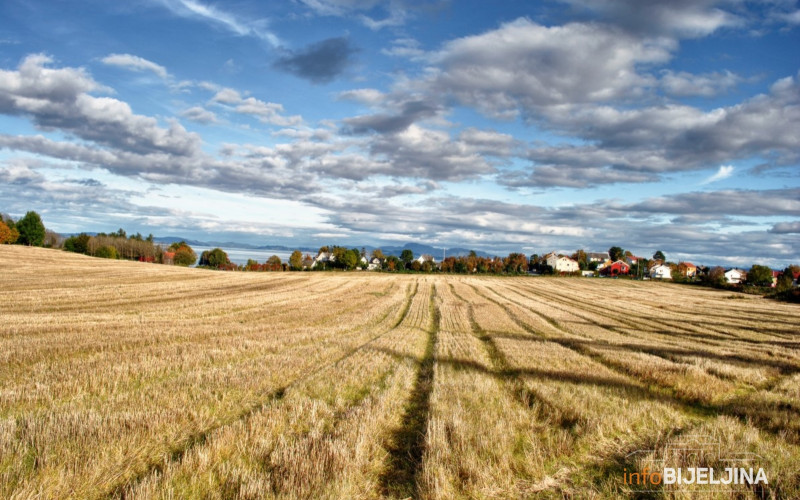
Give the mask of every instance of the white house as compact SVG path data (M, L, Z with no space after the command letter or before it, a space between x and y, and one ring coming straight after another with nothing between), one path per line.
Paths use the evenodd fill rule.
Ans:
M566 256L559 257L554 251L546 256L546 262L556 273L567 273L578 272L580 269L578 262Z
M435 259L432 255L428 254L421 254L416 260L418 263L422 265L426 262L430 262L434 264L436 263Z
M587 262L604 262L610 259L609 252L588 252L587 255Z
M735 268L725 271L724 275L726 282L732 284L738 284L746 279L746 272L743 270Z
M370 271L380 270L382 267L382 260L376 257L373 257L369 262L367 269Z
M331 262L335 262L336 258L331 252L320 252L314 259L314 261L311 267L312 268L316 267L317 264Z
M651 278L656 279L671 279L671 270L669 266L662 264L651 267L649 274Z

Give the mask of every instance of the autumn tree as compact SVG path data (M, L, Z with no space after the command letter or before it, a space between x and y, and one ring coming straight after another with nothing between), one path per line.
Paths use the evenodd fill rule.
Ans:
M283 265L282 261L279 256L275 255L271 255L267 260L265 264L267 270L272 271L283 271Z
M303 254L298 250L294 250L290 256L289 260L289 264L292 270L298 271L303 269Z
M28 211L25 216L16 223L16 228L19 232L19 237L17 243L30 246L42 246L45 238L45 227L39 214L34 211Z
M193 249L184 241L177 242L170 245L169 249L175 253L173 260L174 265L187 266L192 266L197 260L197 256Z
M371 255L372 255L373 260L375 258L382 260L386 258L384 254L380 248L377 248L373 250Z
M510 253L506 260L505 265L505 270L507 273L518 274L527 272L527 267L528 262L526 256L520 253Z
M705 282L710 285L719 286L723 285L725 282L725 270L721 267L718 266L711 268L705 276Z
M12 244L16 242L19 236L19 232L14 228L10 228L5 222L0 219L0 244Z
M576 261L577 261L581 270L584 270L588 268L588 258L586 253L584 249L579 249L569 257Z

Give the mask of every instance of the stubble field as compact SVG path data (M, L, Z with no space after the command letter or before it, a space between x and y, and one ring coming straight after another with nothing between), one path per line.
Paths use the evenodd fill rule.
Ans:
M706 289L656 283L593 279L516 278L348 273L227 273L97 259L51 250L0 246L0 498L616 498L622 496L666 498L800 498L800 340L797 306ZM666 468L710 467L719 473L732 465L765 470L768 484L702 486L629 483L627 474Z

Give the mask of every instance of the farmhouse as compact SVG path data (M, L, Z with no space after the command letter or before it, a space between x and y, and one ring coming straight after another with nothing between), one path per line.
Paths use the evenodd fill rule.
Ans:
M611 276L626 275L630 272L630 267L627 263L620 260L618 260L608 265L603 267L601 271L601 275L607 276Z
M546 262L556 273L569 273L578 272L580 269L578 262L568 257L564 256L559 257L555 252L552 252L546 256Z
M382 267L382 261L379 257L374 257L369 261L367 269L370 271L380 270Z
M679 272L684 276L688 278L691 277L695 277L697 274L697 266L690 262L680 262L678 266Z
M736 268L732 268L724 273L724 276L727 283L732 284L738 284L745 280L747 275L746 271Z
M436 263L435 259L432 255L428 254L424 254L419 256L416 260L418 263L422 265L426 262L430 262L434 264Z
M672 279L671 274L671 269L669 266L662 264L651 267L649 273L651 278L656 279Z

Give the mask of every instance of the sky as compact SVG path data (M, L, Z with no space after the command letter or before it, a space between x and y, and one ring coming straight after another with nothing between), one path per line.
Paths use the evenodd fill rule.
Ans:
M766 264L778 268L800 261L800 6L797 1L631 0L462 1L454 0L301 0L273 1L145 0L140 2L5 0L0 3L0 211L16 217L35 209L49 228L63 234L124 229L128 232L263 245L394 245L410 242L471 248L497 254L598 251L617 245L645 258L662 249L669 260L724 265Z

